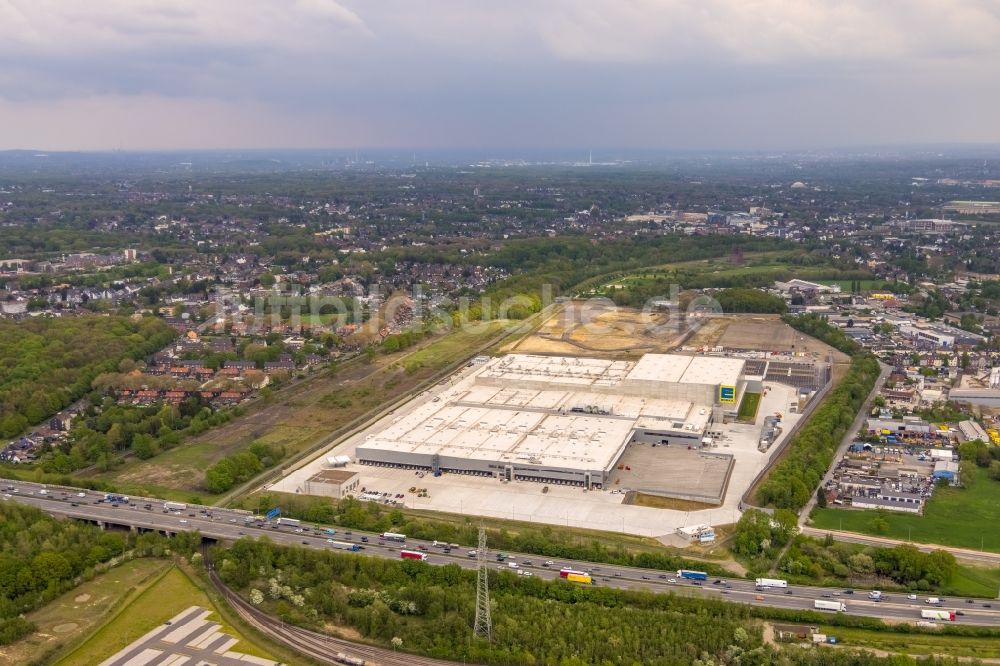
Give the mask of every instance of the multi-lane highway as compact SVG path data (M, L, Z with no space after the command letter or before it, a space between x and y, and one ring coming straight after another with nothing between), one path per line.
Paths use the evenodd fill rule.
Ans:
M466 547L447 552L424 541L410 539L405 544L380 540L378 534L337 530L335 535L327 535L326 529L307 526L282 526L267 522L258 522L245 512L214 507L189 506L181 512L164 509L164 500L131 497L128 504L106 502L103 493L20 482L1 482L2 500L29 504L56 516L63 516L132 528L173 533L196 530L206 537L223 540L266 536L276 543L319 549L332 549L328 539L356 543L362 547L358 555L398 558L400 549L421 550L428 554L427 563L435 565L454 564L467 569L474 569L477 563ZM792 585L787 589L757 590L753 581L738 579L711 579L700 583L679 578L672 572L560 559L553 561L540 556L508 553L508 562L491 564L508 575L533 576L548 580L558 578L560 568L566 567L591 573L595 584L620 589L637 589L718 598L732 602L792 609L813 609L816 599L837 600L845 603L849 614L866 615L885 619L919 621L926 597L910 598L904 593L889 593L879 602L869 599L866 591ZM949 597L942 601L942 607L960 612L957 623L1000 626L1000 601ZM511 560L517 563L517 569L510 566Z

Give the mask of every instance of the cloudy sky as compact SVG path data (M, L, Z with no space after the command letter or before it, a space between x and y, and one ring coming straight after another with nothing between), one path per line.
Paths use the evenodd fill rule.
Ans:
M0 148L77 149L352 147L631 147L677 149L770 149L942 143L1000 143L1000 0L57 0L0 0Z

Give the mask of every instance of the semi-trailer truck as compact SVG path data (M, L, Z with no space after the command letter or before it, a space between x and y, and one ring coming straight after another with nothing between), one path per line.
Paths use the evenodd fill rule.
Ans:
M955 611L940 609L921 609L921 617L925 619L955 621L956 619L956 615Z
M755 581L755 585L758 590L772 588L787 588L788 584L786 580L779 579L757 578Z
M108 502L129 504L129 497L124 495L117 494L109 493L104 495L104 499Z
M185 503L168 501L163 503L163 508L168 511L184 511L187 507Z
M816 599L818 600L814 600L814 608L821 610L827 610L837 612L847 612L847 607L845 603L837 601L831 601Z
M573 572L575 573L569 573L566 577L567 581L579 583L584 584L592 584L593 582L592 577L588 574L582 573L584 574Z
M588 575L587 572L569 569L570 568L562 568L559 573L560 577L564 578L568 578L568 576L572 574L579 575Z
M687 570L679 570L677 573L677 577L691 580L703 581L708 579L707 573L699 571Z
M397 533L385 532L380 535L380 538L391 541L404 542L406 541L406 535Z
M301 523L301 521L297 519L283 517L279 517L276 521L278 525L298 527Z
M400 550L400 557L404 559L413 559L422 561L427 559L427 554L418 551Z
M331 548L356 552L361 550L361 546L357 544L345 542L329 540L328 538L327 543Z

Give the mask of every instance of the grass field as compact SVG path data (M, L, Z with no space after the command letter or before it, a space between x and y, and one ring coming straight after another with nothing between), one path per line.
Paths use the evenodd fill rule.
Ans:
M171 566L170 561L155 559L138 559L126 562L82 584L28 615L27 619L36 625L37 631L12 645L0 648L0 663L15 664L37 663L43 660L47 661L66 651L69 646L79 643L105 620L132 594Z
M679 511L696 511L716 508L718 505L674 498L664 497L635 492L635 496L630 503L632 505L674 510Z
M912 541L996 552L1000 552L1000 530L995 528L1000 522L1000 483L989 479L985 469L976 468L974 481L969 488L937 488L927 504L923 515L899 514L888 512L878 514L874 512L829 508L815 510L811 517L812 526L822 529L843 530ZM877 515L881 515L888 526L882 533L874 529L873 521Z
M752 423L756 417L761 398L761 393L755 393L745 392L738 410L737 419Z
M678 271L689 274L693 273L699 276L701 282L706 276L710 279L726 280L733 278L763 277L777 280L792 277L827 284L841 284L844 291L849 293L851 281L836 279L843 274L839 269L827 265L803 266L788 262L792 257L805 255L803 251L796 250L749 253L745 255L743 264L734 265L728 256L711 259L670 263L646 268L600 281L588 281L583 295L607 295L616 290L625 289L656 280L666 279L676 276ZM862 280L863 289L871 289L882 281ZM681 288L687 287L681 274Z
M55 663L59 666L92 666L111 656L160 624L192 605L200 606L214 611L209 619L220 623L223 631L240 640L232 649L238 652L271 659L277 658L267 649L250 641L220 617L217 608L206 594L179 568L173 567L154 583L140 593L111 620L95 632L74 650Z
M985 638L914 633L896 633L830 626L819 626L819 632L837 637L839 644L845 647L860 647L918 656L938 654L954 657L973 657L983 659L1000 658L1000 642L993 638Z

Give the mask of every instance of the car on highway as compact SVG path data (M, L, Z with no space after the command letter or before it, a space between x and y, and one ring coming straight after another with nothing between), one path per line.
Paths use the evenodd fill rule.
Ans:
M369 540L370 539L366 536L362 536L361 539L362 542L367 543Z
M667 581L668 583L673 584L677 583L677 580L674 578L668 578Z
M917 598L918 598L916 594L908 594L907 597L908 600L917 600Z
M793 594L793 590L789 589L786 589L784 593L784 594L788 595L792 595Z
M304 545L309 545L309 541L305 540L303 540L300 542Z
M554 565L554 561L550 560L543 562L543 566L549 567Z

